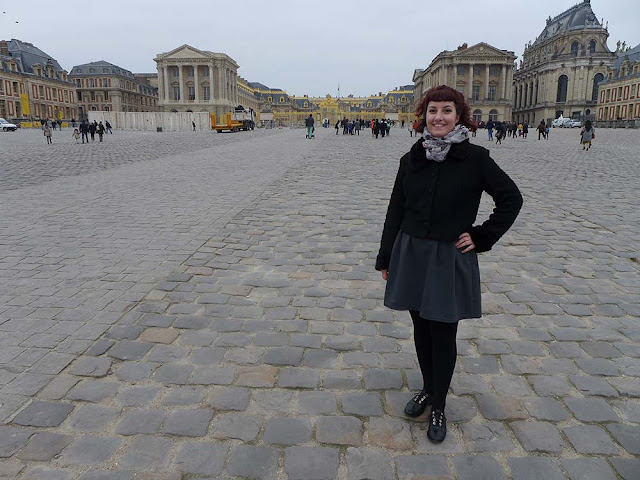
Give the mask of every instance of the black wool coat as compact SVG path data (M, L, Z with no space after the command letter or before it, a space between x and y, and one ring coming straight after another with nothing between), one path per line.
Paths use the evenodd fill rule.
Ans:
M388 269L393 245L398 232L402 231L412 236L443 241L457 241L459 236L466 231L470 234L478 253L488 251L513 224L522 206L523 200L519 189L509 176L491 158L487 149L471 144L468 140L452 145L444 162L435 162L426 158L421 138L401 160L386 215L380 247L375 266L377 270ZM474 226L483 192L487 193L494 199L495 207L491 215L483 224Z

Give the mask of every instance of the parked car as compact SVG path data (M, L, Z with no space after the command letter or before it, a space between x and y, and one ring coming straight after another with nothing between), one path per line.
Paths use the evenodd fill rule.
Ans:
M4 131L16 131L18 127L15 124L7 122L4 118L0 118L0 128Z
M552 122L552 128L558 127L559 128L566 128L570 127L570 123L573 121L569 118L559 117Z
M578 120L573 120L567 125L565 125L565 128L578 128L582 127L582 122Z

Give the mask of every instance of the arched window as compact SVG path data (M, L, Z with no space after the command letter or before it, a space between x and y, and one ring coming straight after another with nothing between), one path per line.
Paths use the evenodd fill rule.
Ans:
M568 77L565 75L561 75L558 80L557 96L556 102L566 102L567 97L568 83Z
M272 102L273 100L272 96L268 96L267 100L268 102Z
M604 79L604 75L600 73L599 73L595 75L594 80L592 92L592 101L597 102L598 96L598 89L599 91L598 83L602 81Z
M578 52L579 43L576 41L574 41L571 45L571 53L573 54L577 54Z
M592 54L593 53L596 51L596 41L592 39L589 43L589 50Z
M489 113L489 120L494 122L498 120L498 112L496 109L492 109Z
M280 103L284 103L285 101L285 99L282 95L280 98Z
M482 119L482 110L478 109L477 109L473 111L473 120L475 123L479 123Z

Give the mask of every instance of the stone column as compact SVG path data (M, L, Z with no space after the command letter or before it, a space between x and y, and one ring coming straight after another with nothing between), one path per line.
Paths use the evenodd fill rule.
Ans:
M195 94L194 99L194 103L198 103L199 101L199 93L198 72L198 65L194 63L193 69L194 67L194 88Z
M181 65L177 65L179 76L179 91L180 101L178 102L183 103L185 100L184 94L183 77L183 66Z
M164 76L164 67L159 67L158 70L158 98L159 102L163 102L164 88L165 83Z
M503 99L506 98L506 68L507 66L503 64L502 66L501 77L501 97L499 97Z
M484 94L484 98L488 100L489 96L489 89L490 69L490 64L486 64L485 67L485 79Z
M466 96L468 100L469 102L472 96L473 76L473 70L474 64L469 62L468 67L468 77L467 94Z
M210 64L208 67L209 69L209 81L210 97L208 101L210 103L212 103L214 96L214 72L213 65Z
M454 61L452 68L453 72L453 80L452 78L453 83L452 88L457 90L457 65Z
M219 77L218 85L217 94L218 92L217 99L221 101L224 100L224 70L221 64L217 66L218 72L218 79Z

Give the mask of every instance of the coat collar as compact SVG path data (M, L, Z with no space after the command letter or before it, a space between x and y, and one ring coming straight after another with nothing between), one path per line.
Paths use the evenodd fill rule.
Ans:
M425 167L430 161L427 160L422 138L420 138L411 148L409 154L409 165L411 170L418 171ZM463 160L467 158L470 152L470 143L468 139L460 143L452 144L450 149L444 162Z

